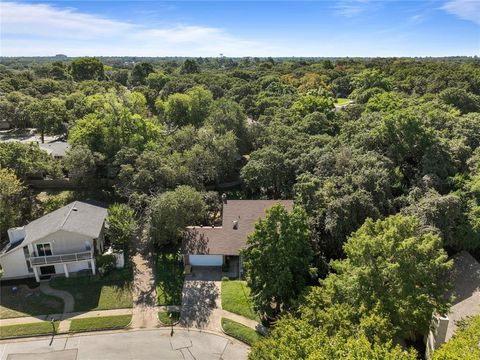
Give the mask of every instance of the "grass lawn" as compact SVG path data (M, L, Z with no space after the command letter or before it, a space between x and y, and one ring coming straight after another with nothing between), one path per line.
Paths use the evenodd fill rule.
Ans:
M177 261L175 254L160 254L157 256L156 267L156 286L158 305L181 305L182 290L184 278L183 269L181 263Z
M249 298L250 290L247 285L245 281L231 280L225 281L225 279L222 283L221 294L222 308L233 313L241 315L253 320L260 321L259 317L255 312L252 304Z
M131 269L124 269L115 271L104 278L97 276L81 276L73 278L54 278L51 283L51 287L67 291L72 294L75 300L74 311L103 310L121 308L132 308L132 289Z
M13 285L2 285L0 288L0 318L4 319L27 316L44 315L62 313L64 304L62 299L43 294L39 289L30 289L25 286ZM18 288L16 292L12 291L12 286L17 286Z
M52 334L52 324L48 321L42 321L44 322L31 323L14 325L4 326L0 326L0 338L5 338L9 337L22 336L37 335ZM59 321L55 321L55 327L57 331L58 329Z
M169 325L174 324L178 321L180 317L180 313L178 312L173 312L159 311L158 313L158 317L161 322L166 325Z
M119 315L115 316L93 317L89 318L75 319L71 320L70 328L69 332L85 332L89 331L102 330L119 329L127 327L130 323L132 315Z
M335 102L336 107L337 106L341 106L349 104L350 100L351 99L343 98L337 98Z
M222 327L224 331L227 335L231 336L251 346L252 346L258 341L262 338L262 335L250 328L234 321L222 317L221 323L222 321Z

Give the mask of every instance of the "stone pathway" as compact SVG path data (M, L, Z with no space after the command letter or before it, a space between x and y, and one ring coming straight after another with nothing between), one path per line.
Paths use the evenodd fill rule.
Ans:
M132 247L137 252L132 258L134 266L133 306L133 315L131 325L132 328L154 328L160 326L158 318L158 310L156 306L157 300L154 272L153 271L154 263L151 249L148 243L148 237L145 233L146 230L141 229L138 236L136 236L132 242Z
M73 296L68 292L61 290L52 288L49 283L48 281L42 281L39 287L40 291L47 295L54 296L62 299L64 303L64 313L69 313L73 312L74 308L74 304L75 304Z

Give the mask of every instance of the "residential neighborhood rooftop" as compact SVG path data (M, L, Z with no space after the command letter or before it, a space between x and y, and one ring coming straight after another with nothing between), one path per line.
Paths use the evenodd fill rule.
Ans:
M451 294L454 298L450 312L448 315L449 321L445 341L448 341L454 334L458 326L458 321L468 316L472 316L480 314L480 263L471 255L467 251L462 251L453 257L454 267L452 273L452 278L453 288Z
M82 201L75 201L67 205L41 217L27 224L22 228L17 228L11 229L8 231L23 230L25 235L15 241L11 241L0 253L0 256L12 250L23 243L29 243L35 241L60 230L63 230L68 232L77 233L92 237L97 237L102 228L107 214L106 208L97 203Z
M184 252L190 254L196 254L203 255L207 254L224 255L239 255L240 250L246 246L247 237L254 230L254 226L259 218L264 218L266 214L266 210L278 203L282 204L290 211L293 206L293 200L226 200L223 205L222 227L190 227L183 242Z

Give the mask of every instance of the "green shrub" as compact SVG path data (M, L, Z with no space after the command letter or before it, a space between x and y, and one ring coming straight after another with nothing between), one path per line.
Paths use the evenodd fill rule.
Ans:
M113 271L116 267L116 259L115 255L109 254L111 255L106 255L98 256L96 260L99 274L103 277L107 275Z

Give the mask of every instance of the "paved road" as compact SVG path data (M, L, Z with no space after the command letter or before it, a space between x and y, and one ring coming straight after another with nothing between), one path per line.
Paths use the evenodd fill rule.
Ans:
M109 333L102 333L68 336L57 336L49 346L50 338L29 339L13 341L0 341L0 360L132 360L136 359L189 360L243 360L247 358L248 347L244 344L226 337L206 332L181 330L176 330L171 338L169 329L156 329Z

